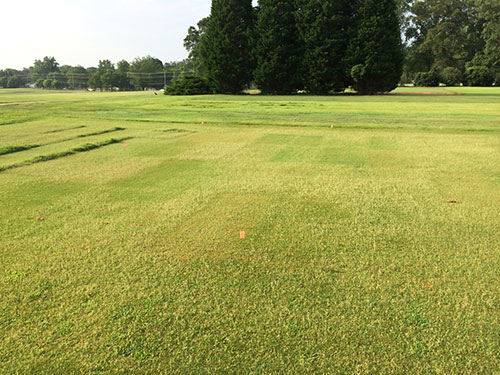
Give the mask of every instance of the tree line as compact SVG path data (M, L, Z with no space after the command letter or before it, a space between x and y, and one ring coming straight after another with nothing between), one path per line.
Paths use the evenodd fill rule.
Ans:
M315 94L324 94L343 91L348 87L352 87L358 92L371 94L393 90L399 82L403 69L404 57L397 3L393 0L341 0L329 1L307 0L260 0L257 7L252 7L252 0L213 0L209 17L200 21L197 27L190 27L185 43L199 75L205 77L215 93L237 93L253 84L267 94L288 94L304 91Z
M490 86L494 83L500 86L500 1L496 0L415 0L413 1L401 1L400 8L404 34L406 39L406 60L402 83L409 83L414 82L421 85L433 86L443 83L449 85L457 85L461 83L472 86Z
M500 84L500 0L260 0L255 8L250 0L213 0L210 15L189 29L183 44L189 53L189 59L164 64L158 59L148 56L129 62L123 60L115 64L108 60L101 60L97 67L59 65L52 56L36 61L32 67L21 70L10 69L0 70L0 87L24 87L28 85L45 88L142 90L146 88L160 89L177 81L187 85L172 92L176 93L203 92L238 93L245 88L256 87L269 94L284 94L300 92L323 94L342 91L349 87L364 93L391 91L398 84L414 84L422 86L450 85L488 86Z
M422 86L453 85L485 86L500 85L500 2L496 0L341 0L320 1L316 0L259 0L258 7L252 7L250 0L213 0L210 16L201 20L196 27L191 27L184 42L198 76L207 78L215 92L237 92L253 83L265 93L278 94L292 93L301 90L319 94L341 91L348 87L367 93L390 91L399 83L411 83Z
M18 88L28 86L47 89L79 89L118 90L125 91L130 90L161 89L183 76L193 74L194 69L192 60L185 60L178 62L170 62L164 63L160 60L151 56L141 57L129 62L122 60L115 64L108 60L101 60L97 67L86 68L79 66L60 65L54 57L45 57L40 60L35 60L33 66L20 70L10 69L0 70L0 87L7 88Z

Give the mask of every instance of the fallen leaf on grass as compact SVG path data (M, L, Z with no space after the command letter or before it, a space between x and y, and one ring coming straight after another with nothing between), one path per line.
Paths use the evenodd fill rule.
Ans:
M36 221L42 222L40 221L45 221L46 219L42 217L38 217L37 216Z
M445 202L449 204L458 204L459 202L455 200L446 200Z

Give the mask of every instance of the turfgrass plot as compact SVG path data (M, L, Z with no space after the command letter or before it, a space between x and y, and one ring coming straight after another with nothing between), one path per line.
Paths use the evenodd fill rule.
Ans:
M0 107L0 150L23 145L39 146L0 155L0 168L16 164L18 168L0 171L0 373L66 374L70 373L221 374L500 374L500 285L498 277L500 262L500 89L459 89L461 95L418 95L306 97L221 96L167 97L144 93L95 93L0 90L0 102L44 102ZM39 163L52 155L65 155Z

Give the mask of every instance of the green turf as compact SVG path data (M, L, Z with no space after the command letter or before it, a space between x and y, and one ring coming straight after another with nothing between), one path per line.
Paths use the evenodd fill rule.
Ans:
M0 151L33 144L37 146L0 155L0 169L17 165L0 173L0 374L500 374L500 89L438 88L401 88L401 95L367 96L296 97L232 96L171 97L149 93L93 93L27 90L0 90L0 103L42 102L0 106ZM425 91L445 95L419 95ZM446 95L451 90L462 95Z

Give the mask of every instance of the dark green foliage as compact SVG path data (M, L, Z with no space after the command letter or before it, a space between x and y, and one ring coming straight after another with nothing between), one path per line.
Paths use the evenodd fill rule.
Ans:
M256 85L261 89L264 94L290 94L301 88L301 81L299 77L299 66L301 61L302 53L298 32L295 22L295 13L297 9L296 0L259 0L260 7L256 27L256 44L254 52L257 64L254 76Z
M17 88L24 87L27 82L26 78L29 72L25 69L23 70L9 69L9 68L4 70L0 70L0 88Z
M496 73L500 73L500 2L497 0L476 0L476 4L479 16L479 20L483 26L482 29L482 35L484 42L484 48L483 52L485 64Z
M84 89L88 87L89 73L85 68L81 66L77 66L75 67L71 67L66 74L68 84L68 88L73 89Z
M304 49L304 55L301 66L305 87L309 92L317 94L325 94L331 91L343 91L350 81L349 67L347 57L347 52L353 24L353 8L352 1L346 0L331 1L299 0L300 8L297 14L297 24L299 29L301 42Z
M51 89L52 87L52 79L45 79L43 82L43 88Z
M466 69L464 76L464 85L469 86L491 86L494 82L495 78L491 72L487 67L483 66L471 66Z
M197 62L193 59L189 58L181 61L175 62L169 62L164 64L166 75L166 86L170 86L174 82L178 80L179 78L187 76L195 76L204 77L204 75L200 73L195 73L202 71L196 66Z
M95 72L91 75L88 84L90 88L103 90L104 89L111 89L114 84L113 79L113 75L115 71L114 63L113 65L110 60L100 60L98 67Z
M397 87L402 74L404 58L400 30L400 26L396 3L392 0L360 0L356 8L356 32L352 40L350 48L350 56L353 67L351 73L354 82L353 86L358 93L365 94L373 94L391 91Z
M117 68L115 74L115 83L117 88L121 91L131 90L133 87L128 76L128 73L130 69L130 65L126 60L122 60L117 63Z
M47 78L52 80L53 81L52 86L53 89L61 89L65 87L67 87L67 78L65 74L61 72L53 72L48 74Z
M64 88L64 86L63 82L60 81L56 79L54 79L53 81L52 79L51 87L54 89L60 89Z
M448 86L457 86L461 83L462 77L462 73L459 69L452 67L446 67L441 73L441 81Z
M4 155L14 153L23 151L39 147L39 145L35 144L31 145L11 146L0 147L0 155Z
M438 71L436 70L432 70L429 72L421 72L416 74L415 79L415 86L426 87L434 87L439 86L439 84L441 80L441 78Z
M100 60L98 67L95 71L90 77L88 83L89 87L96 89L105 90L112 90L120 85L120 76L124 74L117 71L114 64L109 60Z
M145 57L135 59L130 66L128 73L132 86L139 91L147 88L158 89L164 88L164 67L162 61L154 57L147 56Z
M495 86L500 86L500 72L498 73L497 73L495 81Z
M405 35L409 42L408 49L408 57L406 69L413 73L420 71L429 71L433 69L442 70L447 67L453 67L463 71L466 63L472 59L484 47L484 42L481 37L482 29L482 22L479 18L475 0L420 0L418 1L409 1L408 11L406 15L406 21L408 26L405 30Z
M206 17L198 22L197 27L191 26L188 30L188 34L184 40L184 46L189 53L189 58L193 63L194 71L198 76L204 77L206 73L203 64L203 60L201 54L201 46L205 35L205 31L210 17Z
M59 73L59 65L54 57L49 57L45 56L42 60L35 60L33 67L30 68L30 80L33 82L39 79L45 79L49 78L50 73Z
M6 87L9 88L19 88L24 87L24 86L26 83L26 81L22 76L18 75L13 75L8 78L7 81Z
M211 84L217 93L239 94L251 82L253 65L251 50L251 41L254 18L252 0L212 0L211 13L203 40L201 51L207 76Z
M196 95L211 94L212 92L211 88L206 79L199 77L190 76L186 76L179 79L170 86L165 89L165 95Z

